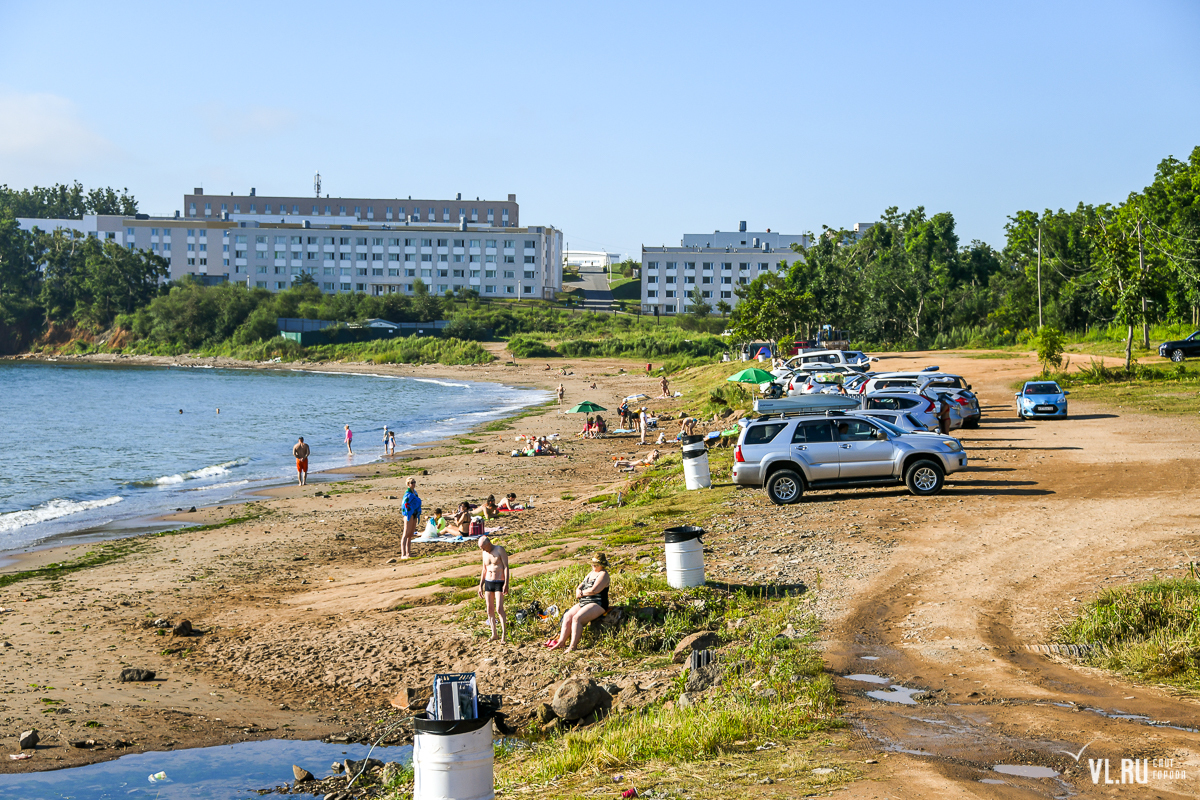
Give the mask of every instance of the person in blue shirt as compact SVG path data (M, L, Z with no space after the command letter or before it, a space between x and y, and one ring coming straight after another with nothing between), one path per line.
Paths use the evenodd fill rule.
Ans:
M408 560L411 556L411 543L416 534L421 512L421 500L416 491L416 478L409 476L406 481L406 490L401 503L401 510L404 522L401 544L401 560Z

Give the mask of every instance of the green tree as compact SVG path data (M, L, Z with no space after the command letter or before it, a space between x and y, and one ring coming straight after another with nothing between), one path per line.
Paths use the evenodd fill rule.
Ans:
M690 313L697 319L702 319L706 318L712 309L704 297L698 285L692 289L692 291L689 297L691 308Z
M735 336L742 341L764 339L779 342L793 339L800 321L811 314L810 307L813 299L810 293L801 293L789 284L785 277L773 272L766 272L745 286L739 286L735 291L739 298L739 303L733 312L732 327Z
M725 300L721 299L716 304L716 310L720 313L723 318L728 316L733 309L732 305Z
M1042 366L1043 375L1047 374L1052 366L1054 369L1061 368L1065 341L1062 332L1051 326L1043 326L1038 333L1035 341L1038 358Z

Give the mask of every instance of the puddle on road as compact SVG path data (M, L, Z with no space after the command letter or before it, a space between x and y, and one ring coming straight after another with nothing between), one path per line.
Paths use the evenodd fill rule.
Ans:
M23 800L61 800L65 798L86 798L90 800L136 800L140 798L166 800L189 800L202 797L211 800L243 800L254 791L291 783L294 779L291 768L293 764L306 768L319 778L331 775L331 762L365 757L369 749L367 745L341 744L277 739L213 747L130 754L111 761L45 772L0 775L0 797L19 797ZM377 747L370 757L383 761L410 762L412 746ZM168 780L150 782L149 776L165 771Z
M892 681L889 679L874 675L868 674L850 674L843 677L852 680L880 684L888 684Z
M979 781L984 784L999 785L1006 785L1008 784L1004 781L997 779L984 778Z
M868 660L870 661L879 660L879 656L861 656L859 657L863 660Z
M1052 768L1029 765L1008 765L1002 764L993 766L993 770L1000 773L1022 777L1033 778L1056 778L1060 773Z
M917 689L910 689L903 687L894 685L889 687L889 691L877 691L867 692L866 695L874 699L908 705L916 705L917 703L913 696L923 690Z

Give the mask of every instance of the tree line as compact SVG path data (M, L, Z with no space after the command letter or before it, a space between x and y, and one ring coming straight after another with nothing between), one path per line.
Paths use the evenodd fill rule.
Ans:
M875 346L948 347L976 344L1012 344L1044 326L1075 331L1117 323L1125 328L1128 354L1138 327L1148 347L1148 325L1161 322L1200 322L1200 147L1196 147L1185 162L1171 157L1159 163L1151 185L1116 204L1089 205L1081 202L1074 210L1019 211L1007 219L1004 247L998 250L980 241L961 245L951 212L928 215L922 206L906 212L890 207L865 234L825 227L806 247L795 247L797 258L779 274L769 273L736 290L740 299L731 326L741 338L808 339L821 324L848 331L854 340Z

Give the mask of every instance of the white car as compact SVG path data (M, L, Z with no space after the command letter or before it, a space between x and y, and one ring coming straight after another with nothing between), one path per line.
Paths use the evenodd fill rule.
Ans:
M796 368L810 369L812 364L844 365L856 368L861 371L869 364L869 358L860 352L856 351L828 350L810 350L801 353L788 360L787 364Z

